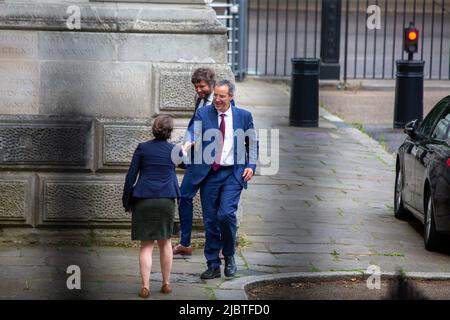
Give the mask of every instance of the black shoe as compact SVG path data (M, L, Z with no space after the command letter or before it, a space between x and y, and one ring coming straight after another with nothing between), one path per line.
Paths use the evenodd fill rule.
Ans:
M200 278L205 280L208 279L220 278L221 276L221 272L220 267L215 268L209 267L208 268L205 272L203 272L200 277Z
M224 273L226 277L233 277L235 274L237 270L237 267L235 261L234 256L229 256L231 257L225 257L225 266Z

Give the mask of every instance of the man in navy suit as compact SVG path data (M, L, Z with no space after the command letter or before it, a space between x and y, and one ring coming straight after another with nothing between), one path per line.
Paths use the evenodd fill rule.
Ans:
M173 254L191 255L193 251L191 244L191 238L193 215L193 199L197 193L200 186L192 183L192 172L189 164L184 164L184 168L186 169L180 189L181 197L179 207L180 231L180 243L176 244L173 249ZM192 73L191 81L194 86L196 94L195 101L196 101L194 114L190 120L188 127L192 126L194 119L195 112L198 109L203 107L212 103L215 83L215 71L209 68L198 68ZM187 137L187 140L192 140L191 137Z
M242 189L247 187L247 182L252 179L256 169L257 149L257 142L251 113L232 104L235 87L230 81L225 80L217 83L214 92L213 104L197 110L194 119L194 123L189 129L195 139L194 164L191 168L192 172L192 183L200 186L200 191L206 240L204 252L207 261L208 269L200 275L202 279L213 279L221 276L219 253L221 249L225 258L224 274L228 277L233 277L237 270L234 257L237 228L237 222L236 213Z

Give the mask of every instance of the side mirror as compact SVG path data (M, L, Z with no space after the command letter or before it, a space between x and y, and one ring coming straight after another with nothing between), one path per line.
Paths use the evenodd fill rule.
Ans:
M405 133L409 136L413 138L414 138L417 132L418 124L418 119L411 121L406 124L404 129L404 133Z

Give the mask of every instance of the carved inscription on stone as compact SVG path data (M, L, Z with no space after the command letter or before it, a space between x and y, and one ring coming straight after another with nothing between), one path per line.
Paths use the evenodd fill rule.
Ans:
M43 63L41 67L41 113L52 114L116 117L145 117L150 115L150 83L151 65L144 63L119 63L97 62L79 62L71 61L59 62L53 61Z
M0 59L0 114L37 114L39 110L39 68L37 62L23 61L9 61Z
M35 32L24 31L6 30L1 30L0 35L0 59L35 59L37 56L37 33Z
M123 61L141 61L164 62L177 63L181 62L200 63L210 63L227 64L226 47L226 39L222 39L222 35L182 34L135 34L119 34L118 49L118 60ZM137 19L135 27L140 23L145 25L145 21ZM146 18L151 19L150 15Z
M59 32L41 32L39 35L39 58L43 60L75 60L108 61L117 60L116 48L117 38L116 34L110 33L93 33Z

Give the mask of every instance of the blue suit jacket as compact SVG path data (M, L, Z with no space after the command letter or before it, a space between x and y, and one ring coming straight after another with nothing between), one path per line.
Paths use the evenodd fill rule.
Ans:
M193 114L189 121L187 128L186 134L185 141L192 141L193 139L193 126L195 115L198 109L199 109L198 106L196 106ZM231 106L235 107L235 103L234 100L231 100ZM204 107L208 106L208 105L204 106ZM213 105L211 104L210 104L209 105ZM192 130L189 130L190 129Z
M257 141L253 123L253 119L250 112L231 105L233 118L234 142L233 148L234 154L234 175L243 188L247 188L247 183L244 181L242 176L245 168L251 168L254 173L256 169L257 153ZM212 165L212 161L207 162L203 154L210 154L213 161L215 154L215 149L210 146L213 143L217 144L215 137L205 142L205 133L210 129L214 129L219 130L218 113L213 105L209 105L198 109L195 114L193 123L187 130L192 133L195 140L194 153L194 163L188 167L192 172L192 184L200 184L210 171ZM246 139L248 143L248 148L246 148Z
M131 207L129 201L131 196L137 198L179 198L180 194L177 176L176 178L175 166L171 157L172 151L175 145L163 140L158 140L154 139L138 145L134 153L129 170L126 176L123 193L123 206L127 209ZM138 181L134 184L139 173Z

